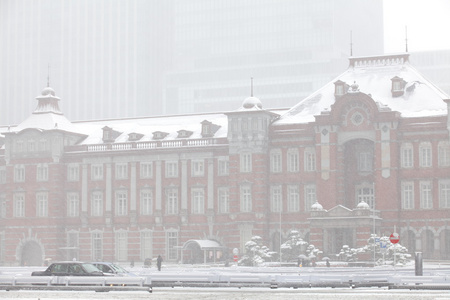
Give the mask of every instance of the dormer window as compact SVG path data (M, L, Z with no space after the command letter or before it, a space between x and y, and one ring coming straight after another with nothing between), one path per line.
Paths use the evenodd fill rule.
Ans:
M183 130L179 130L181 131L178 131L178 135L177 138L186 138L190 137L193 133L192 131Z
M111 128L107 126L106 126L102 128L103 132L103 139L102 137L103 142L107 143L110 142L114 142L117 137L121 134L120 132L116 131Z
M212 122L205 120L201 122L202 126L202 131L201 133L202 137L210 137L214 136L214 135L220 127L221 126L212 123Z
M139 133L134 133L134 132L127 135L129 136L128 139L130 141L136 141L141 139L144 135Z
M154 132L153 133L153 139L157 140L162 139L164 139L168 134L169 133L158 131Z
M395 77L391 79L392 83L392 85L391 92L393 97L398 97L403 95L404 93L404 88L407 82L404 79L397 76L395 76Z
M339 80L334 83L335 85L335 98L338 98L346 94L349 88L349 85L344 82L340 80Z

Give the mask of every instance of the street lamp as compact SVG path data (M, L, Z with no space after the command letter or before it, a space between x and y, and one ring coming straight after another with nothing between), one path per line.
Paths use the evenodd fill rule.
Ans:
M282 240L282 223L281 225L282 219L282 198L280 198L279 207L279 252L280 250L279 256L280 268L281 266L282 259L281 256L282 254L281 250Z

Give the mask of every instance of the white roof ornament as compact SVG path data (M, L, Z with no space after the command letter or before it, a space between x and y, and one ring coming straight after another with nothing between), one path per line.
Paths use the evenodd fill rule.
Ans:
M252 96L247 98L246 98L241 106L245 109L262 109L262 104L260 100L257 98Z
M237 109L241 111L244 110L262 110L262 105L261 101L257 98L253 96L253 77L251 77L251 93L250 97L246 98L243 103L240 109Z
M357 206L356 209L361 210L366 210L370 209L370 207L366 202L362 200Z
M322 205L316 201L311 207L311 210L314 211L322 211L324 210Z
M359 86L356 82L355 80L354 82L350 87L349 91L347 92L352 93L357 93L361 92L359 90Z

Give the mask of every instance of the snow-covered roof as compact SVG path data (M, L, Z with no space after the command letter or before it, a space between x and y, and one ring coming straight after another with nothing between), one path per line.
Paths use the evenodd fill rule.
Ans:
M202 122L206 120L216 125L220 126L213 136L215 138L223 138L227 137L228 121L226 114L216 113L209 114L187 115L181 115L157 117L137 118L76 122L73 123L78 133L86 134L88 137L82 141L81 145L96 144L103 143L103 129L106 125L113 130L121 134L113 141L117 143L124 142L128 142L130 132L144 135L139 141L153 141L153 133L158 131L168 133L168 135L164 137L164 141L169 140L174 140L178 139L178 131L183 130L192 131L192 135L189 136L190 139L198 139L202 138Z
M60 110L58 103L60 100L60 98L56 97L53 89L49 87L45 87L39 96L35 98L38 100L38 104L34 112L30 116L17 126L9 128L11 132L19 132L25 129L30 129L30 128L42 130L46 130L57 129L72 132L77 132L75 127L73 125L63 114Z
M448 99L448 96L419 73L409 62L409 54L396 54L390 55L354 58L350 58L350 66L346 71L320 89L301 101L280 117L274 124L276 125L306 123L315 121L314 115L320 115L322 111L330 110L332 104L336 101L335 96L335 82L340 80L350 86L354 84L358 85L359 91L369 95L377 102L379 107L386 107L394 111L400 112L403 117L412 117L445 115L447 112L447 106L443 99ZM402 79L406 82L403 95L395 97L391 93L392 83L392 79L396 77Z

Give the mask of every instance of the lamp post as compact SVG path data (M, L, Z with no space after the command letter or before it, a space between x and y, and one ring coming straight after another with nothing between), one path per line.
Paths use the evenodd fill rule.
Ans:
M281 266L282 259L281 256L282 254L281 250L282 240L282 223L281 225L282 219L282 198L280 198L279 207L279 250L280 252L279 256L280 268Z
M376 260L376 237L375 239L376 233L376 227L375 216L376 218L375 209L375 187L373 182L372 202L373 216L373 237L374 247L373 254L374 266L375 268Z

